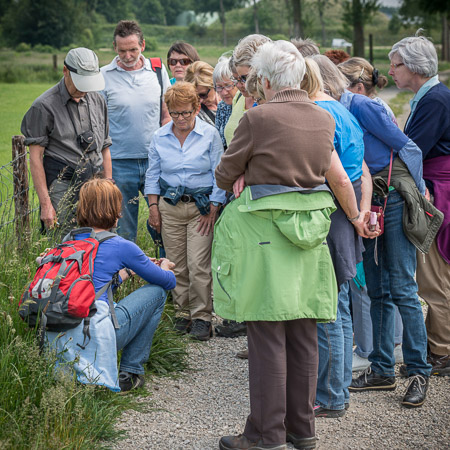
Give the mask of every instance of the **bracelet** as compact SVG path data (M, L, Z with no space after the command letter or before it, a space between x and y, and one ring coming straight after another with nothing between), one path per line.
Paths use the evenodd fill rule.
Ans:
M358 215L356 217L352 218L349 218L347 215L347 219L352 223L353 223L359 219L360 218L360 214L358 211Z
M156 205L157 207L158 205L158 203L151 203L150 205L149 203L149 208Z
M116 184L114 179L112 178L105 178L114 184Z
M132 277L133 275L132 271L128 268L125 268L126 274L127 272L128 277Z

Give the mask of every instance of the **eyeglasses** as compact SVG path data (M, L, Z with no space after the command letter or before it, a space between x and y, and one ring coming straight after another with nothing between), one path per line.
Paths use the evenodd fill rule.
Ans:
M177 119L178 119L181 114L185 119L186 119L190 117L194 111L192 109L191 111L187 111L177 112L173 111L169 112L169 114L172 118Z
M391 69L395 70L399 67L402 66L404 66L404 63L400 63L394 64L396 63L391 63L390 65Z
M205 100L207 99L209 94L211 90L211 88L209 88L206 93L199 93L197 94L198 96L201 100Z
M191 60L189 59L179 59L171 58L169 59L168 60L168 64L172 66L176 66L178 62L181 66L186 66L191 64Z
M247 79L248 75L244 75L237 78L233 77L231 77L231 79L233 82L245 84Z
M236 83L234 81L232 84L228 84L224 86L216 86L215 89L218 93L222 92L223 90L230 91L235 87Z

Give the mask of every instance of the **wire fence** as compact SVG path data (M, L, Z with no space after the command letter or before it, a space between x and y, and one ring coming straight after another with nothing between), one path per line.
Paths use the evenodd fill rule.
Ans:
M40 227L39 212L39 203L34 189L30 187L31 175L29 169L29 154L24 144L24 140L23 136L13 136L12 141L12 158L11 162L0 167L0 230L1 244L3 248L7 246L17 244L19 248L24 247L31 234L31 231Z

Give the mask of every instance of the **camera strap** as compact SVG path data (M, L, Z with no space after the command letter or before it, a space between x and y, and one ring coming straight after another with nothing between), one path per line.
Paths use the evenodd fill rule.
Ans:
M87 107L89 123L89 129L87 130L82 130L79 134L77 130L74 119L73 114L68 104L69 103L66 103L66 107L68 112L69 117L73 126L74 131L76 136L78 136L86 131L91 130L92 130L92 125L90 113L90 109L89 102L87 96L85 98Z

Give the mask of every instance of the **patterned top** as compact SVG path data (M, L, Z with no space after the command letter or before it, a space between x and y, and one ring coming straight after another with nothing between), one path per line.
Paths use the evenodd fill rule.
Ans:
M225 127L228 121L232 111L232 106L227 104L223 101L220 101L217 108L215 125L220 135L224 148L227 148L227 145L224 133Z

